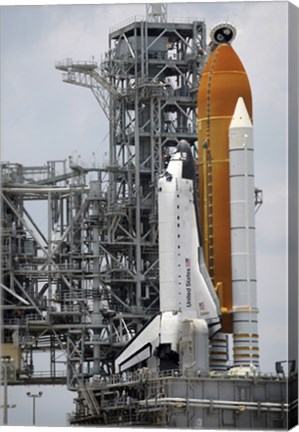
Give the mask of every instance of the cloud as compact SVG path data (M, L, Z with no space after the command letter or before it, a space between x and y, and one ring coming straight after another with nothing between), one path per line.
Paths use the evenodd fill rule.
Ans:
M287 208L288 204L287 197L287 191L285 185L273 180L272 184L263 185L263 203L256 215L256 224L257 250L258 254L261 252L271 255L279 253L287 253Z
M103 141L109 131L107 119L90 91L62 83L61 73L53 68L56 61L71 57L75 60L89 60L93 54L98 62L101 55L108 49L108 27L117 20L124 20L132 12L124 5L116 9L105 6L48 7L22 8L7 11L8 17L7 26L4 30L2 65L2 94L1 103L3 108L2 127L2 149L4 159L13 161L17 159L24 164L39 164L50 159L62 159L76 151L86 160L90 159L92 153L97 149L99 160L107 149L107 140ZM20 23L19 30L12 35L10 28L18 28L15 23ZM31 35L26 38L23 44L22 33ZM26 148L26 152L20 153L20 148Z
M265 252L257 255L257 299L259 311L259 330L260 342L261 364L263 371L274 371L274 361L284 359L288 347L287 330L288 317L287 306L288 287L287 266L287 256L283 253L274 253L270 254Z
M28 163L29 154L35 163L62 156L62 150L65 157L74 149L83 147L82 142L90 141L91 148L97 146L93 138L87 139L90 132L100 137L101 123L108 127L100 108L92 99L92 95L87 90L79 89L77 93L61 81L60 73L54 69L55 57L55 46L60 48L62 54L74 43L74 32L66 24L67 19L61 20L58 27L50 28L53 17L54 8L49 8L49 15L45 15L41 7L41 21L44 25L42 30L36 32L39 37L31 41L30 47L22 48L21 34L19 44L11 51L8 42L2 63L3 67L3 92L2 105L5 106L2 124L3 125L2 142L4 153L8 155L6 159L13 159L17 154L21 162ZM29 153L20 154L18 150L22 144L29 149ZM82 31L79 20L76 27L73 19L72 25ZM62 37L62 30L66 26L65 38ZM23 10L23 15L29 13ZM63 131L67 131L64 137Z
M43 393L42 397L36 400L36 424L39 426L67 426L67 413L71 413L74 408L73 397L74 399L74 393L66 391L64 386L19 386L15 387L9 387L8 392L8 398L9 404L16 404L16 408L9 410L8 417L8 426L32 426L32 420L33 411L32 404L32 398L27 397L25 393L30 392L33 394L38 394L41 390Z

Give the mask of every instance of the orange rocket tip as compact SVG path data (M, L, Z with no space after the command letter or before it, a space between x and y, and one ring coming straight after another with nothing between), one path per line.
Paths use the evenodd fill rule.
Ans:
M208 117L213 117L232 116L237 102L238 98L242 97L246 105L250 118L252 118L252 102L250 85L246 71L240 59L230 44L225 43L217 46L210 56L202 75L198 93L198 117L199 121Z

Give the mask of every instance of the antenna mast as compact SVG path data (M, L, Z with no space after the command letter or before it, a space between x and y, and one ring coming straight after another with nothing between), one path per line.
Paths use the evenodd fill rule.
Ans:
M165 3L148 3L150 4L146 4L146 17L147 21L151 22L160 23L167 22L167 4Z

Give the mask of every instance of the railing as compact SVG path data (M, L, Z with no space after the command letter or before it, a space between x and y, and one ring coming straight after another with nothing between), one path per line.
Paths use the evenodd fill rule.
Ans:
M109 28L109 33L111 33L127 26L136 22L147 21L148 23L148 19L145 18L147 17L141 16L134 16L116 25ZM196 21L200 21L204 22L204 18L200 20L195 18L189 17L186 18L168 18L166 22L161 24L175 23L182 24L191 24ZM160 24L156 22L152 24Z
M68 58L62 61L57 61L55 62L55 66L57 69L61 68L65 68L73 66L73 65L81 67L79 66L82 66L96 68L98 65L98 63L92 60L90 61L73 61L73 59L72 58Z
M91 387L98 386L125 385L129 383L133 383L144 382L148 380L154 380L168 378L183 378L185 379L189 377L178 369L174 369L161 371L156 371L145 368L136 371L130 372L124 372L120 374L116 374L107 376L94 375L92 383L87 384ZM201 379L214 379L227 381L228 380L234 380L234 379L239 381L245 379L257 379L269 381L275 381L279 380L278 375L273 373L265 374L260 374L255 377L250 377L236 376L232 377L225 373L221 373L223 374L211 375L204 377L199 378ZM198 378L198 377L191 376L188 378Z
M177 369L160 371L156 371L145 368L144 369L140 369L136 371L130 372L124 372L120 374L116 374L108 376L104 376L96 375L93 378L93 382L88 385L92 387L99 384L108 385L115 385L119 384L120 385L135 382L142 382L149 379L168 378L175 377L173 378L181 377L182 373Z
M36 314L29 314L27 315L26 316L26 321L37 321L44 320L44 317L40 316L42 315Z
M22 326L26 325L26 321L27 322L25 318L15 318L11 319L4 319L3 321L3 325L6 326Z
M145 21L145 17L143 16L134 16L120 23L110 27L109 29L109 33L111 33L129 25L135 22Z
M67 376L67 375L66 371L62 370L60 371L56 371L51 373L51 371L35 371L31 376L31 378L36 379L44 379L51 378L49 379L62 378L66 378Z

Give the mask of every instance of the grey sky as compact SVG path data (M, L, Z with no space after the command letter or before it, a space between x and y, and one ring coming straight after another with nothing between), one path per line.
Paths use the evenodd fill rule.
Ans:
M2 7L1 15L1 159L31 165L38 165L52 159L65 159L72 155L90 163L94 156L101 164L108 146L108 122L90 91L63 83L60 72L54 69L54 62L70 57L76 60L89 60L93 55L98 62L107 49L109 28L133 16L145 16L145 4L122 5ZM286 287L287 241L286 237L287 195L286 189L287 119L287 2L235 2L230 3L177 3L168 5L168 15L169 19L184 18L205 19L208 31L216 23L227 20L235 24L238 30L237 38L233 44L247 71L251 85L253 97L254 123L255 165L256 186L263 188L264 202L256 217L256 227L258 294L261 371L274 371L274 361L286 359ZM32 402L25 395L27 389L11 389L10 394L10 404L17 401L18 407L9 414L15 425L30 424L31 418L27 412ZM41 400L36 401L44 414L44 420L38 420L40 425L53 424L53 410L47 409L46 392L59 401L66 392L59 387L55 388L47 387ZM58 404L56 413L61 426L66 406ZM73 394L68 394L65 398L70 401Z

